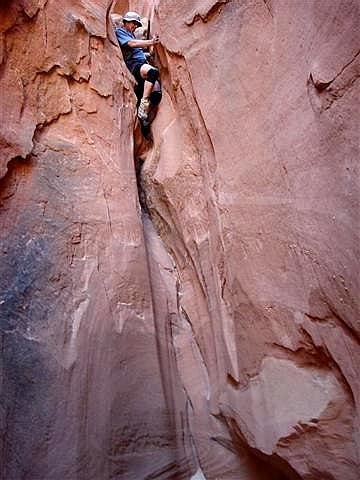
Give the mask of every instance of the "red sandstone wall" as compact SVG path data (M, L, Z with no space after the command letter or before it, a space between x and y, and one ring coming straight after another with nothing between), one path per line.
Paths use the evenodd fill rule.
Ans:
M2 150L1 209L1 378L1 480L59 480L125 478L136 480L173 465L181 451L176 447L174 402L164 390L171 359L163 354L165 313L158 322L155 318L149 267L152 253L147 254L138 200L133 154L134 97L128 75L120 59L119 49L106 38L106 15L109 1L93 2L6 2L1 4L2 47L1 82L1 146ZM182 391L177 391L175 377L172 381L177 403L182 403Z
M224 444L223 434L216 430L225 421L237 449L249 445L254 453L283 469L292 478L357 478L359 463L359 381L357 371L360 365L359 336L359 117L357 104L359 69L359 14L357 2L296 2L275 1L159 2L156 19L164 48L160 52L166 96L154 125L155 146L145 163L143 177L153 218L178 266L181 294L180 309L186 317L178 322L184 332L190 330L202 361L196 373L188 365L192 348L175 339L179 369L194 406L193 428L203 454L201 462L208 477L235 478L211 464L215 457L221 466L221 457L203 431ZM237 478L255 478L244 473Z
M85 2L23 1L3 1L0 7L1 176L0 185L1 452L0 479L189 479L198 468L208 480L319 479L356 480L359 466L359 285L358 78L359 12L355 0L291 2L286 0L116 2L104 1ZM105 18L113 5L119 13L130 8L152 18L152 29L162 36L157 58L162 72L164 98L152 127L153 142L143 142L137 127L134 136L135 104L131 82ZM139 202L133 160L144 162L140 182L142 209Z

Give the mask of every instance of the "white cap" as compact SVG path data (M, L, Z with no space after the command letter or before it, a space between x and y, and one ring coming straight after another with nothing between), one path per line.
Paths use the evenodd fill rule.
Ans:
M138 26L142 26L141 19L140 15L136 12L130 12L132 11L128 12L127 12L123 18L123 21L132 22L134 22L138 24Z

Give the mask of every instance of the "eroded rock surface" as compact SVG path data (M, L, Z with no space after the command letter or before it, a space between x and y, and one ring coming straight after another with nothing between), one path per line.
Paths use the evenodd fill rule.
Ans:
M292 2L284 0L262 0L130 1L56 2L52 0L12 0L0 4L0 81L1 95L0 224L1 406L1 480L204 479L210 480L357 479L359 467L360 335L359 316L359 118L358 114L359 44L358 3L352 0ZM132 79L124 65L107 19L112 8L121 13L131 8L150 18L162 41L156 57L162 73L164 99L152 127L153 142L144 142L136 122Z
M60 2L14 2L1 4L3 51L1 69L2 116L1 121L2 168L1 191L1 384L1 478L8 480L32 479L38 480L126 478L136 480L174 467L181 455L185 469L190 464L177 446L174 424L179 421L172 413L182 410L183 394L176 386L176 375L172 382L172 398L165 390L169 362L163 351L165 342L156 320L165 325L169 313L158 308L155 322L153 294L149 270L151 255L146 249L137 191L133 152L134 97L130 77L122 65L118 48L106 39L106 18L109 2Z
M161 1L157 10L158 25L164 47L159 56L164 72L165 98L154 125L155 148L145 162L143 177L154 222L177 263L182 291L180 307L188 320L201 357L197 374L205 379L201 389L193 367L179 368L192 401L200 406L192 429L204 454L200 462L206 477L217 478L211 460L224 458L202 434L203 428L221 443L230 446L209 422L209 413L218 424L225 421L231 436L231 443L240 452L244 446L291 478L357 478L359 469L359 381L356 373L360 364L359 335L359 116L357 107L359 70L359 37L358 6L356 2L287 2L283 1L225 2L181 2ZM239 468L235 477L223 470L223 478L251 478ZM177 347L179 365L184 364L184 347Z

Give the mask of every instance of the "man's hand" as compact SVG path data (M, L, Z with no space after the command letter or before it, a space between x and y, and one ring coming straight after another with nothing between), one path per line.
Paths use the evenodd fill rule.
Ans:
M159 43L159 36L160 35L156 34L152 37L152 45L154 45L158 43Z

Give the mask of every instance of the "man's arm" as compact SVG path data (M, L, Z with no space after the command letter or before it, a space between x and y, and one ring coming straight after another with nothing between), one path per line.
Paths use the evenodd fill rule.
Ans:
M159 38L156 34L152 39L148 40L134 39L129 40L127 43L128 46L134 48L146 48L150 46L152 46L158 43L159 43Z

